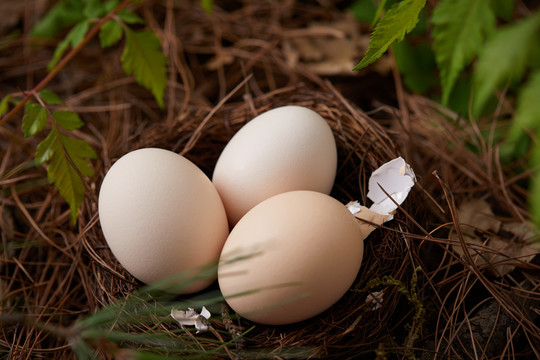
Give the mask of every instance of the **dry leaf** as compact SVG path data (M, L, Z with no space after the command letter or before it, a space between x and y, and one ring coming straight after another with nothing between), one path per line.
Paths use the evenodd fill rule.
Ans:
M346 75L353 76L359 73L352 70L367 49L369 42L370 34L361 34L358 22L351 16L347 14L336 22L312 23L306 28L285 32L285 38L282 44L282 49L290 66L294 67L300 64L317 74L326 76L335 75ZM391 68L391 64L382 59L374 65L373 70L386 74Z
M469 254L477 266L491 264L490 271L496 276L503 276L514 270L519 263L530 262L539 252L539 242L532 243L534 235L530 227L524 223L503 223L496 218L488 203L483 200L473 200L462 204L458 210L458 214L464 239L468 247ZM464 252L461 244L455 244L452 249L457 253L463 256Z

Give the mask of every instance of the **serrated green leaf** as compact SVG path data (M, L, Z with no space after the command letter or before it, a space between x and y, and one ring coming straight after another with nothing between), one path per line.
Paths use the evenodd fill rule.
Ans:
M66 135L59 133L60 137L63 147L80 173L81 175L91 177L95 174L90 163L87 159L93 159L98 157L95 151L86 141L66 136Z
M45 103L50 105L55 104L63 104L63 102L58 95L57 95L53 92L47 89L43 89L45 90L41 90L38 94L39 96Z
M47 122L47 110L40 105L35 103L31 103L26 106L26 110L22 120L22 127L25 137L31 136L36 134L42 131L45 126Z
M144 20L136 14L130 11L126 10L122 10L117 13L117 15L124 23L131 24L144 24Z
M11 97L11 94L7 94L0 102L0 116L1 116L7 112L9 108L9 101Z
M156 35L150 31L143 31L137 32L124 27L126 42L124 51L121 57L122 66L126 74L134 74L136 81L152 92L159 106L163 108L164 104L163 96L167 81L166 70L167 61L161 49L160 42Z
M58 63L63 55L71 44L71 47L75 47L83 40L85 35L88 30L89 26L89 22L87 20L83 20L75 25L62 41L58 44L56 48L52 58L47 67L49 71Z
M96 157L96 153L90 145L82 140L71 138L61 133L54 127L45 140L39 144L35 156L36 167L48 160L47 175L50 183L54 183L61 195L69 204L72 216L72 222L75 223L80 206L84 198L85 190L83 179L86 176L93 176L93 169L88 159Z
M372 34L367 52L359 64L354 67L354 70L362 69L381 57L391 44L397 41L401 41L407 33L414 29L418 21L418 17L425 4L426 0L405 0L395 4L388 10L386 14L377 24Z
M111 46L118 42L122 37L122 25L114 20L109 20L104 24L100 30L99 35L100 43L103 49L104 48Z
M63 1L59 1L50 9L48 13L44 16L31 28L31 37L51 38L67 27L71 26L84 19L82 11L84 4L81 0L64 0Z
M495 25L495 16L488 0L443 0L438 5L432 15L433 33L433 47L441 76L442 98L442 103L447 104L452 89L459 75L479 52L488 34L493 32Z
M474 72L474 87L473 112L478 115L485 104L496 88L506 83L511 80L518 80L522 78L529 60L532 48L540 46L540 38L537 31L540 27L540 11L525 19L500 28L488 42L480 53Z
M74 130L79 128L83 126L84 122L80 118L78 114L72 111L66 110L55 111L52 115L53 119L63 128L66 130Z

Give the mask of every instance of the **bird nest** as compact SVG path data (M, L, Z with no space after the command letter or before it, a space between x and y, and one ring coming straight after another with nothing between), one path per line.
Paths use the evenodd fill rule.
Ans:
M396 157L398 153L386 131L359 109L348 102L329 84L325 89L316 89L301 85L283 88L254 98L248 89L241 87L243 93L240 100L222 104L208 111L201 111L198 106L189 106L170 123L160 122L147 126L140 133L129 136L132 144L127 151L145 147L158 147L174 151L187 157L210 176L219 154L236 131L257 115L268 110L285 105L298 105L310 108L326 119L334 134L338 151L338 168L335 185L331 195L344 203L353 200L359 200L366 204L367 180L373 171L382 164ZM370 343L380 341L389 327L396 326L400 321L406 323L409 312L404 312L401 320L395 316L396 306L403 306L402 297L396 289L386 291L378 306L369 300L368 295L378 289L366 289L369 280L389 277L408 286L415 271L405 240L400 234L407 226L407 219L399 215L397 220L387 228L376 231L365 241L365 255L360 272L353 286L340 302L320 316L295 325L276 327L257 325L251 333L231 347L245 350L262 348L279 356L281 347L284 353L297 352L300 347L311 356L325 354L333 348L350 347L358 348ZM93 289L92 296L102 300L99 306L105 306L116 299L127 295L141 286L122 267L115 259L106 245L100 228L96 211L99 185L108 165L100 164L92 193L88 196L80 222L85 230L79 238L92 258L91 264L93 277L88 279ZM234 322L234 332L223 316L232 316L225 308L221 308L211 322L215 329L231 332L229 338L222 334L223 341L230 341L255 324L240 318ZM109 151L111 163L125 152L124 151Z

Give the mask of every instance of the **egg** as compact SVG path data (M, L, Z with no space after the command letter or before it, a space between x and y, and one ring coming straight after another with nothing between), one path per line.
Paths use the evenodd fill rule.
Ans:
M352 285L361 266L363 254L363 239L367 234L343 204L328 195L311 191L291 191L274 196L253 207L234 227L224 245L218 267L218 278L219 286L228 304L241 316L258 323L272 325L288 324L308 319L326 310L340 299Z
M231 226L235 225L246 212L265 199L283 192L298 190L309 190L330 194L335 179L337 166L337 152L335 140L328 124L321 116L312 110L299 106L282 106L268 111L254 118L240 129L231 139L222 152L215 167L212 179L223 201Z
M176 293L189 293L201 290L215 281L215 275L202 279L192 280L213 262L215 268L222 247L228 235L228 225L225 210L218 193L210 180L197 166L187 159L171 151L154 148L144 148L128 153L115 162L104 177L99 194L98 210L102 230L107 243L114 255L123 267L135 277L145 283L152 284L174 275L178 276L172 286L164 290ZM177 283L183 281L189 281L181 285Z

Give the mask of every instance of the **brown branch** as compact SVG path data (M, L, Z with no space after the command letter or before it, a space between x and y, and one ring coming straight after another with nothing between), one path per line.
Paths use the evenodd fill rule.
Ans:
M90 40L97 35L102 26L111 19L121 10L127 6L132 0L125 0L104 17L90 30L79 44L73 48L68 53L33 89L26 93L26 96L9 112L0 120L0 127L4 124L13 116L23 108L24 104L38 92L44 88L67 64Z

